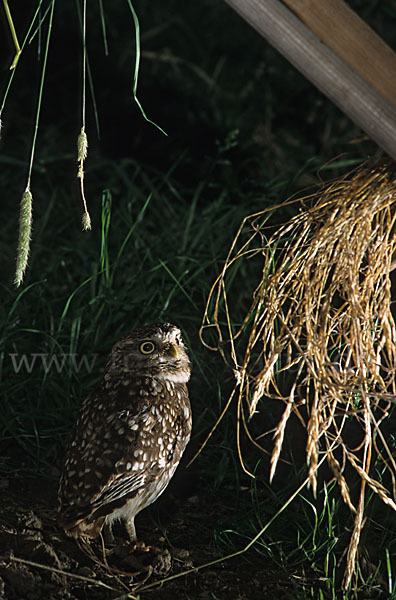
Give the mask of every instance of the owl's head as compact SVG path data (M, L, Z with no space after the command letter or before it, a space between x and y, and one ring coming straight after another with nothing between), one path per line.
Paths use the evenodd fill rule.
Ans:
M114 345L108 359L105 370L106 373L121 372L136 376L151 376L160 377L175 382L188 382L190 375L190 364L186 349L183 343L180 330L174 325L167 323L162 324L140 327L131 331Z

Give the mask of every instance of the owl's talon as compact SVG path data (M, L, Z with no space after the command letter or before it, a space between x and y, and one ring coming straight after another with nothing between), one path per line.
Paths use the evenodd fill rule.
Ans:
M136 555L149 553L155 555L159 553L159 549L154 546L147 545L143 542L135 541L130 543L128 547L128 553Z

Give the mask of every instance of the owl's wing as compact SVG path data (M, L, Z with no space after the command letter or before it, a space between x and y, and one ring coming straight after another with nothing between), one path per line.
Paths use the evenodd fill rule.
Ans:
M112 415L98 428L80 457L81 469L68 484L68 488L78 485L79 502L68 507L65 511L69 519L89 517L90 520L106 514L132 497L162 474L166 468L167 463L157 442L159 434L158 419L150 409L146 407L132 417L127 409ZM71 497L70 491L67 496Z
M109 480L107 485L91 504L91 511L90 520L94 520L99 516L106 515L114 509L123 505L128 499L132 498L159 476L163 470L156 470L157 474L150 470L142 470L140 472L129 477L126 473L114 476Z

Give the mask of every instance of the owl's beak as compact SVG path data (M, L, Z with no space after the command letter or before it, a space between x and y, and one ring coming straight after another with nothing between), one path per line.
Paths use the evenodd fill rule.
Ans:
M170 358L174 358L174 359L178 358L179 351L178 353L178 347L174 344L171 343L167 346L165 354Z

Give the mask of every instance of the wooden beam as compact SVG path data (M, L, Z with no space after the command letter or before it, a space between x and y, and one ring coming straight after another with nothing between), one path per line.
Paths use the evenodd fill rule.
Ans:
M396 110L379 91L377 91L350 66L322 41L291 11L279 0L225 0L234 9L292 64L374 140L391 156L396 160Z
M324 43L331 49L363 79L368 83L379 93L396 109L396 53L342 0L327 0L323 2L316 0L281 0L284 4L290 8L309 28Z

